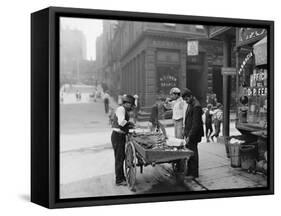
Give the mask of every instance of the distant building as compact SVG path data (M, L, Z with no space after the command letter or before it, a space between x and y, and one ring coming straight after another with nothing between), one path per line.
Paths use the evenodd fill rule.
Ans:
M82 61L86 60L86 40L85 36L82 31L75 29L65 28L61 28L60 35L60 70L61 82L64 83L75 83L79 82L81 69L80 65Z
M98 38L97 36L96 43L96 79L99 83L100 82L104 79L102 78L103 66L103 34L101 34Z
M79 65L79 69L80 73L79 78L79 82L88 85L94 85L96 80L96 62L92 60L82 60Z

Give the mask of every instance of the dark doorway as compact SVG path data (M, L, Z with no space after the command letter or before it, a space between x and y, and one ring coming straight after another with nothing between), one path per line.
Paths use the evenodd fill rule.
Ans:
M187 67L187 76L186 80L187 88L189 88L200 102L201 103L203 103L205 99L205 89L207 88L207 84L205 82L206 77L204 77L204 55L205 54L201 53L199 55L195 56L189 56L188 55L186 69Z
M213 78L212 76L213 82L212 81L213 85L213 93L215 93L217 97L218 102L222 103L222 96L223 98L222 94L223 90L222 88L223 82L221 72L221 67L217 66L213 66Z

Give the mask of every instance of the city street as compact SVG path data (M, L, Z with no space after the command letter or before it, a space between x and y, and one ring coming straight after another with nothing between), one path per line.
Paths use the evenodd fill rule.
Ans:
M114 157L110 139L111 131L107 116L104 111L104 107L102 101L93 102L77 103L73 99L73 103L61 104L61 128L60 151L60 194L61 198L93 197L98 196L125 195L132 194L157 193L186 191L223 189L236 188L259 187L266 186L265 178L259 175L253 175L239 169L231 168L229 160L226 156L224 145L219 143L207 143L204 138L199 145L200 173L199 178L193 181L178 182L173 173L170 164L164 164L144 167L144 171L141 175L137 167L137 183L135 192L130 191L127 187L121 186L115 186L114 167ZM174 130L172 126L167 128L168 136L173 136ZM239 134L231 122L231 135Z
M61 104L61 123L60 168L61 198L96 196L103 196L133 194L127 187L116 187L114 183L114 157L110 139L111 133L111 128L108 122L108 118L104 111L103 102L99 101L95 103L77 103L73 99L73 103ZM170 166L157 166L155 167L145 167L143 175L138 173L137 177L138 181L136 193L145 193L177 191L188 191L189 189L186 185L178 184L172 174ZM173 134L173 128L168 129L169 134Z

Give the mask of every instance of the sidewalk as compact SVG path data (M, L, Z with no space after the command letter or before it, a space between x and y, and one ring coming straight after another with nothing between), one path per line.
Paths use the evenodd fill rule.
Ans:
M267 187L267 182L266 177L260 174L253 174L238 168L231 168L230 161L226 156L225 148L224 144L213 142L207 143L204 138L198 147L199 151L199 177L194 180L184 180L184 186L178 185L172 170L171 164L161 164L154 167L148 166L144 168L144 173L140 174L139 168L137 168L137 188L136 192L132 192L126 187L119 188L114 185L114 165L113 154L109 140L102 139L109 131L103 133L89 134L81 134L75 138L69 134L62 137L67 144L61 146L61 178L61 190L62 197L85 197L115 195L142 194L179 191L199 191L227 189L248 188ZM173 136L174 131L174 127L168 127L167 132L169 136ZM231 135L239 133L234 129L234 122L231 126ZM95 142L100 139L105 142Z
M224 144L218 143L211 143L203 142L198 145L199 155L199 177L191 182L186 180L185 183L195 191L202 190L232 189L239 188L244 188L267 187L267 181L266 177L261 174L253 174L239 168L232 168L230 165L230 159L226 157L225 147Z

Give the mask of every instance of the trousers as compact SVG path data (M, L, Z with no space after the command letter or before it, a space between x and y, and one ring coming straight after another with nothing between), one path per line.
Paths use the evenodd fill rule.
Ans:
M205 124L205 134L207 139L209 139L209 138L213 131L212 124L213 123L208 123L210 124Z
M197 142L193 140L189 140L189 141L186 147L193 151L194 153L194 155L190 157L189 161L188 162L188 166L187 175L192 175L190 176L198 177L199 175L199 161L198 146L198 142Z
M124 171L123 164L124 166L125 154L125 150L126 136L127 135L113 131L111 137L112 146L114 151L115 165L115 177L116 183L119 183L125 180Z
M183 139L183 119L178 119L180 120L174 120L174 128L175 138L182 139ZM177 160L176 162L176 166L177 172L183 172L184 170L183 171L183 166L184 160Z

